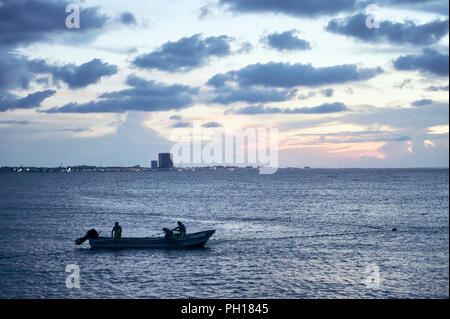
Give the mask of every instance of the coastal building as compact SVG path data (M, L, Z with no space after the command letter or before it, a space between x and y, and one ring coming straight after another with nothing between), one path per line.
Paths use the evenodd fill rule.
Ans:
M151 163L151 169L156 169L158 168L158 164L157 160L152 160Z
M173 155L170 153L159 153L158 156L158 168L163 169L168 169L173 168Z

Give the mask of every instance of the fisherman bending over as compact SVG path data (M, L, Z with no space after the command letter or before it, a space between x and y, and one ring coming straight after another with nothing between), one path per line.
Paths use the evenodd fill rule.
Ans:
M111 232L111 237L114 237L116 239L120 239L121 237L122 229L118 222L115 222L115 226L113 228Z
M179 236L182 237L186 235L186 228L184 224L183 225L181 221L177 221L178 227L174 228L173 231L179 231Z
M173 233L172 230L171 230L167 228L163 228L164 229L162 229L164 233L165 231L165 236L164 238L166 239L171 238L173 237Z

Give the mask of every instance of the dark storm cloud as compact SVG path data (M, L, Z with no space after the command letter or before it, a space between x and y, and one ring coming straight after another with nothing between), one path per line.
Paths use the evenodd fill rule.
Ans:
M267 114L282 113L282 110L279 108L267 107L263 105L253 105L229 111L224 112L227 114L230 113L248 115L263 114Z
M187 122L179 122L174 124L170 127L175 128L182 128L191 127L191 123Z
M429 86L427 89L427 91L449 91L449 85L445 86Z
M66 6L71 2L61 1L35 0L0 0L0 46L9 46L26 45L38 41L51 40L55 34L75 32L87 32L91 30L100 29L104 26L108 18L99 12L99 7L80 8L80 29L67 29L65 23L66 17L71 13L66 13Z
M348 107L342 103L336 102L329 104L323 104L318 106L312 107L305 107L290 109L283 109L270 107L266 107L263 105L250 106L238 109L232 111L232 113L237 114L253 115L258 114L272 114L276 113L293 114L322 114L343 112L348 110Z
M137 24L136 18L135 17L132 13L128 12L123 12L120 16L120 20L123 24L128 25L133 25Z
M433 103L433 100L429 99L420 99L422 100L417 100L411 103L412 106L423 106L428 105Z
M292 109L288 109L284 111L284 113L293 114L321 114L334 113L343 112L348 110L348 108L345 104L337 102L333 103L329 103L331 104L326 103L319 106L313 107L304 107Z
M215 128L223 126L220 123L216 122L208 122L204 124L203 123L202 127L209 128Z
M348 114L340 119L341 122L346 123L357 123L360 125L372 125L376 123L382 123L385 125L402 129L402 128L410 130L423 130L427 131L429 127L439 125L448 125L449 111L449 103L438 103L434 102L426 107L403 108L395 107L385 108L367 107L361 114L355 113Z
M391 138L386 138L382 137L376 140L379 141L388 141L403 142L412 140L413 139L409 136L402 136L404 135L396 137L395 136Z
M242 87L247 87L253 85L259 85L267 87L272 87L291 88L297 86L314 86L345 83L347 82L367 80L383 72L382 68L358 68L355 64L350 64L326 67L315 67L310 64L303 64L299 63L295 64L270 62L265 64L253 64L236 71L231 71L225 74L218 74L212 77L206 84L217 88L226 85L227 80L236 82Z
M304 94L299 94L297 97L297 99L301 100L305 100L313 97L316 96L317 93L312 91Z
M236 102L258 103L286 101L292 99L295 95L297 91L295 90L278 90L270 89L248 88L239 88L224 87L220 88L216 88L214 93L218 94L210 101L214 103L225 104L230 104Z
M398 70L410 71L414 71L416 70L425 73L429 73L440 76L449 76L449 57L448 53L444 54L432 49L424 49L421 55L408 55L400 57L394 61L394 68Z
M80 127L78 128L57 128L52 130L60 132L66 132L79 133L84 132L91 131L91 129L87 127Z
M436 13L444 16L448 16L449 8L448 4L449 4L448 0L379 0L375 2L380 6L385 7L392 7L411 10L419 11ZM360 1L358 4L358 8L365 9L369 4L374 4L374 0L370 0L366 1Z
M437 2L433 0L381 0L382 3L391 4L415 4L420 3L433 2Z
M207 85L212 86L216 88L218 88L226 86L226 82L230 80L230 76L227 72L227 74L217 74L210 78L206 83Z
M29 60L21 55L10 53L4 53L0 51L0 92L9 90L10 89L27 89L30 83L36 80L36 74L37 74L34 70L42 64L46 64L41 60Z
M307 41L299 38L295 35L299 32L295 30L286 31L281 33L273 33L266 36L261 40L266 43L271 47L280 51L285 51L306 50L311 49L310 43Z
M210 101L214 103L228 104L235 102L260 103L288 101L294 97L298 91L291 89L297 86L317 86L331 84L337 84L355 81L367 80L384 71L380 68L369 69L359 68L355 65L344 65L316 68L309 64L302 64L278 63L270 62L265 64L257 64L249 65L239 70L233 71L223 74L216 74L207 81L207 85L214 87L214 91L217 95ZM330 96L334 93L332 89L325 89L320 92L326 96ZM230 82L236 85L230 85Z
M219 4L227 6L231 11L238 12L256 12L277 13L281 13L294 16L313 17L324 15L331 15L350 10L355 6L355 0L335 0L331 1L327 0L301 0L303 1L295 0L220 0Z
M435 43L445 36L448 32L449 26L449 21L434 20L434 21L420 25L416 25L413 21L406 21L403 23L395 23L388 21L380 21L379 28L367 28L366 23L367 15L360 13L344 19L334 19L329 22L325 29L330 32L344 35L355 38L361 41L374 43L379 42L388 42L394 44L429 45Z
M200 20L205 20L203 19L209 18L213 16L213 14L209 6L208 5L204 5L199 9L199 13L198 16Z
M308 144L312 145L333 143L334 144L362 143L373 142L404 142L411 141L412 137L405 135L399 135L398 133L394 133L385 131L365 131L351 132L347 131L347 132L332 133L320 134L297 134L294 136L299 136L318 137L314 140L309 142L301 142L302 145Z
M237 53L241 53L240 54L244 53L248 53L252 51L253 50L253 46L250 42L246 41L246 42L241 43L241 47L237 50Z
M59 66L49 64L46 60L40 59L35 59L31 60L21 55L9 53L0 53L0 92L13 89L27 89L32 82L42 79L37 77L43 74L47 74L51 75L52 81L55 85L60 81L67 83L70 89L78 89L98 82L102 77L112 75L117 73L117 67L103 62L97 58L78 66L73 64L66 64Z
M15 125L26 125L30 124L30 122L26 120L0 120L0 124Z
M334 91L332 88L326 88L328 89L324 89L320 91L321 94L326 97L331 97L333 95Z
M80 104L76 103L69 103L59 108L55 107L43 112L50 113L121 113L131 110L151 112L152 111L164 111L184 108L192 105L192 96L198 92L198 88L191 87L177 84L170 85L140 78L136 76L132 75L127 78L127 84L133 88L105 93L99 96L100 100Z
M145 69L156 69L171 72L184 71L188 71L195 68L200 67L208 63L212 57L223 57L231 54L230 46L231 38L224 35L216 37L210 37L203 39L200 33L189 37L185 37L175 42L170 41L163 44L161 48L152 52L138 56L133 62L134 66Z
M56 91L52 90L43 90L45 91L40 91L29 94L25 97L18 97L9 93L0 95L0 113L8 110L21 109L26 109L39 107L41 105L42 101L56 93Z
M109 76L113 75L117 73L117 66L104 63L99 59L94 59L79 66L71 64L64 65L63 67L50 67L48 71L52 74L54 79L63 81L68 84L69 88L74 89L85 87L91 84L97 83L101 78L105 76Z

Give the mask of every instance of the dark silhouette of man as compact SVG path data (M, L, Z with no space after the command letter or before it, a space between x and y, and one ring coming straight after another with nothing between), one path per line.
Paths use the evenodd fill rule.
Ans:
M120 227L118 222L115 222L115 226L113 228L111 232L111 237L114 237L115 239L119 239L121 238L122 230L121 225Z
M183 225L181 221L177 221L178 227L175 228L171 231L179 231L179 236L182 237L186 235L186 228L184 224Z
M164 229L162 229L164 233L165 231L165 236L164 238L166 239L171 238L173 237L173 233L172 230L171 230L167 228L163 228Z

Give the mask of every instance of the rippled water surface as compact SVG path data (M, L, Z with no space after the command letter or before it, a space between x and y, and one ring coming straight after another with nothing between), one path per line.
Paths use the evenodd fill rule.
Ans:
M283 170L273 175L261 175L250 171L44 174L0 174L0 298L309 298L449 298L449 192L448 169L312 170ZM73 240L93 227L107 236L116 220L123 226L123 236L156 236L162 227L175 227L176 220L182 220L190 232L213 229L217 231L203 250L91 250L87 242L80 247L73 244ZM66 288L66 267L74 263L80 268L80 289ZM366 284L371 270L378 283Z

